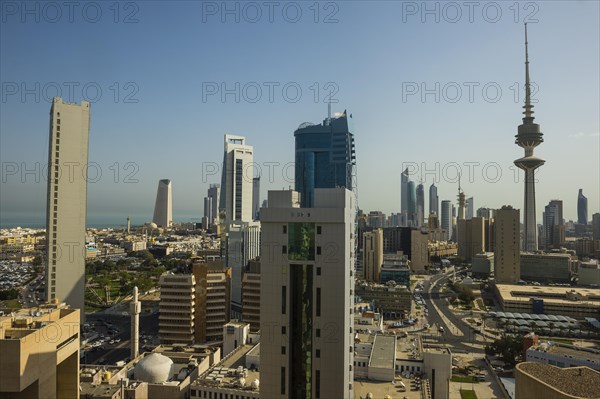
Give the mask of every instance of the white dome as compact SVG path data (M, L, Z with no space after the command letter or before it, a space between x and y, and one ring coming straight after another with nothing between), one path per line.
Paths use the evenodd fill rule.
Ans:
M173 363L171 359L158 353L153 353L146 356L135 365L134 370L134 378L137 380L150 383L162 383L168 380Z

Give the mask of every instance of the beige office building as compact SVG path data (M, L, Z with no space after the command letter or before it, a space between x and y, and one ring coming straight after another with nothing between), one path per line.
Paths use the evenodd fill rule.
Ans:
M523 362L516 365L515 370L515 399L529 399L533 398L556 399L595 399L600 397L600 372L596 371L584 366L577 367L561 368L552 365L536 362Z
M250 325L250 330L253 332L260 330L260 297L261 293L260 274L260 260L256 259L248 262L248 268L244 272L242 280L242 320Z
M6 312L0 318L0 399L38 398L43 399L60 398L79 398L79 353L80 311L61 305L46 305L40 308L22 309L13 314Z
M195 324L195 280L193 275L178 274L166 273L161 276L159 281L160 287L159 320L159 335L161 343L170 344L190 344L194 343Z
M46 272L46 297L48 302L58 299L72 307L81 310L80 317L84 318L85 239L87 184L88 145L90 122L90 103L82 100L81 105L63 102L61 98L54 97L50 113L50 124L48 166L46 242L47 265Z
M458 238L458 256L461 257L467 261L471 261L475 255L485 252L486 242L486 238L485 219L482 217L474 217L467 220L463 219L457 220Z
M363 234L362 252L362 265L364 273L364 280L372 282L380 282L380 277L381 267L383 263L383 229L379 228L377 229Z
M494 270L496 283L508 284L513 283L517 283L520 279L520 213L518 209L514 209L509 206L504 206L496 211L495 226Z
M195 281L195 323L194 330L195 342L199 343L221 341L223 340L223 325L230 321L230 299L231 281L232 277L231 272L232 268L225 268L222 260L216 260L193 264L192 268Z
M342 188L315 188L313 208L300 208L300 194L295 191L269 191L268 207L261 210L262 237L261 248L261 299L260 396L271 399L296 397L354 399L353 376L354 340L353 325L354 253L356 201L352 192Z

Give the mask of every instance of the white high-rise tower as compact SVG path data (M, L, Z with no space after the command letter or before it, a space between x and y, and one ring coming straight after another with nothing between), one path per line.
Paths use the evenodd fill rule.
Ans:
M88 148L90 121L90 103L82 100L81 105L63 102L61 98L54 97L50 113L50 124L48 168L46 238L47 267L46 272L46 297L48 301L58 300L80 310L81 319L85 316L84 307L85 246L86 208L87 194L86 167L88 160Z
M172 182L168 179L163 179L159 181L154 211L153 222L160 227L167 228L171 226L173 221L172 212Z
M225 224L235 221L251 222L253 219L252 210L253 188L253 147L246 144L246 140L244 136L224 135L224 157L223 161L221 191L219 208L225 211Z

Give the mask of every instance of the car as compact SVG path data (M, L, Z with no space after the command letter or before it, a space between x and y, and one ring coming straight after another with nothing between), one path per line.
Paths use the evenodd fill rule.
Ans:
M112 345L116 343L115 342L114 340L110 340L109 343L110 344Z
M444 331L444 327L442 326L440 326L438 330L439 332L443 333Z

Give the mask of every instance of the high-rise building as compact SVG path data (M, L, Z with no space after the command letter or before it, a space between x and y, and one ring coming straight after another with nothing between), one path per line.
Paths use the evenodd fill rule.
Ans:
M260 199L260 177L254 177L253 180L252 203L252 212L253 220L258 220L259 218L260 206L261 206Z
M17 310L11 309L0 314L0 398L71 398L76 399L80 398L79 385L80 310L67 307L63 305L42 305L41 307Z
M554 245L554 234L556 230L555 227L561 226L559 222L561 219L559 215L559 207L556 201L552 201L544 208L543 217L543 245L544 249L551 249ZM562 200L561 203L562 206Z
M424 186L421 182L416 188L416 226L421 228L424 224L425 202Z
M434 183L432 183L429 189L429 213L435 213L438 217L440 216L439 211L439 199L437 191L437 188Z
M408 208L407 213L407 225L413 227L417 227L417 204L416 187L415 183L410 179L407 184L407 204Z
M261 216L263 235L261 254L261 287L270 287L261 291L261 347L260 351L261 397L272 398L354 398L353 377L354 338L352 316L354 280L352 274L354 267L354 224L356 216L356 201L352 192L342 188L314 190L313 208L300 208L299 193L294 191L269 191L269 208L263 209Z
M451 201L447 200L443 200L441 203L441 222L440 222L442 229L447 232L446 242L450 240L452 236L452 206Z
M300 125L294 133L295 139L295 188L301 195L302 206L309 208L314 205L314 189L319 188L327 188L344 187L351 191L356 187L353 181L355 163L356 165L354 138L352 131L351 117L345 112L340 116L335 118L327 117L322 124L316 125L307 122Z
M90 102L82 101L80 105L63 102L61 98L54 97L50 112L50 124L47 191L46 240L47 265L46 270L46 298L49 303L56 299L76 309L80 309L80 317L84 318L85 245L86 229L87 171L90 118Z
M588 202L587 197L583 196L582 189L579 189L579 191L577 201L578 224L585 225L587 225L588 221Z
M247 265L249 260L256 258L260 255L260 246L261 224L258 222L233 222L228 227L226 246L226 265L231 268L231 302L233 313L231 318L240 318L242 310L242 278L243 270Z
M172 182L168 179L161 179L158 184L157 193L154 211L153 222L159 227L167 228L171 226L173 221L172 212Z
M400 226L408 226L408 211L409 193L408 189L409 175L408 167L401 174L401 197L400 212L402 216L401 218L401 222Z
M192 271L195 283L194 308L195 308L194 331L194 339L196 343L213 342L223 340L223 325L230 321L230 300L231 278L231 269L225 267L221 260L215 260L192 264Z
M496 283L517 283L520 279L520 211L509 206L504 206L500 209L496 210L495 225L494 269L495 279Z
M518 128L515 143L524 149L524 157L518 159L514 161L515 165L519 168L524 170L525 174L524 226L523 245L525 251L532 252L538 250L535 193L535 170L544 164L544 160L538 157L534 156L534 149L543 142L543 134L541 133L539 124L534 123L534 115L533 106L531 103L531 89L529 73L528 48L527 35L527 24L525 24L525 71L526 75L525 90L525 99L523 123Z
M171 344L177 343L188 344L194 344L195 324L195 300L196 292L195 288L196 282L193 275L187 274L179 274L167 273L160 276L159 282L160 290L159 315L159 338L162 343Z
M482 217L486 219L493 219L494 217L495 210L494 210L490 208L482 207L483 208L478 208L476 214L477 217Z
M381 228L385 227L386 221L386 216L383 212L379 211L370 211L368 215L367 216L367 223L369 227L374 228Z
M554 199L549 202L549 205L554 206L557 208L557 219L556 224L560 225L564 225L563 210L563 202L562 200Z
M204 199L204 218L206 218L206 223L205 228L210 227L218 223L219 215L219 208L220 188L220 184L211 184L208 190L207 195Z
M252 332L256 332L260 330L260 307L261 283L260 268L261 264L259 259L249 260L247 268L243 270L242 285L242 320L246 323L250 324L250 329Z
M592 217L592 236L594 241L600 240L600 213L594 213Z
M362 252L362 265L364 273L364 280L372 282L380 282L380 277L381 267L383 263L383 229L379 228L372 231L363 233Z
M467 220L462 219L457 221L457 227L460 233L458 236L458 255L469 262L476 255L485 252L486 248L486 220L481 217L475 217Z
M475 216L474 211L474 199L473 197L469 197L467 200L466 218L469 219L473 218Z
M246 144L246 138L242 136L228 135L224 135L224 154L222 170L220 201L219 208L225 215L224 223L227 225L233 221L251 222L253 220L252 211L253 189L253 147Z

